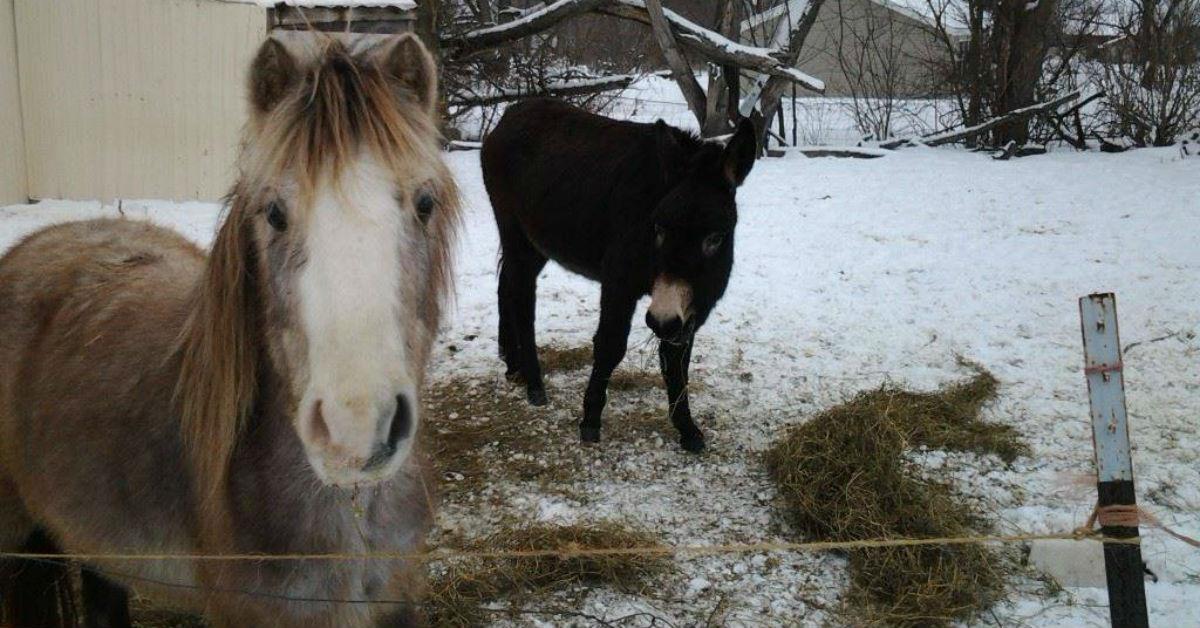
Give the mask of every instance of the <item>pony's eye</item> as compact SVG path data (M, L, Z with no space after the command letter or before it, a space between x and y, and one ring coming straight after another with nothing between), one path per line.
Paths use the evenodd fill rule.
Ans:
M705 256L711 256L715 254L724 242L725 234L721 232L715 232L708 235L704 240L702 246L703 252Z
M286 230L288 226L287 215L279 202L272 202L267 209L267 218L268 224L277 231L281 232Z
M415 205L418 216L422 223L427 223L436 206L436 201L432 194L426 192L422 192L418 194Z

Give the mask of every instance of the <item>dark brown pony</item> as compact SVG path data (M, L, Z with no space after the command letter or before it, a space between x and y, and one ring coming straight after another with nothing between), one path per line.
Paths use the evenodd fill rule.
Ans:
M59 225L34 233L0 258L0 551L14 551L40 532L66 553L296 554L419 551L430 522L432 505L423 458L416 448L421 387L450 274L449 257L457 210L457 190L439 154L434 61L414 36L345 42L328 38L302 50L269 39L261 48L250 72L251 116L226 217L208 255L172 231L134 220L99 220ZM403 624L420 589L416 569L404 561L150 561L105 559L87 565L107 579L165 604L205 613L215 626L364 626L377 624L390 612ZM392 600L396 605L343 604L324 600Z
M653 125L614 120L589 113L556 100L532 99L510 107L482 147L483 174L499 231L502 255L498 294L500 351L510 376L523 376L531 404L544 405L546 398L534 335L536 278L549 259L602 284L600 323L594 338L592 371L585 395L580 438L598 442L610 375L623 358L638 298L648 294L652 297L646 323L660 339L660 365L667 386L670 416L687 451L703 450L704 436L691 417L687 392L688 369L694 335L725 291L733 263L733 239L737 218L735 193L753 166L757 149L752 123L744 120L726 146L704 141L660 121Z

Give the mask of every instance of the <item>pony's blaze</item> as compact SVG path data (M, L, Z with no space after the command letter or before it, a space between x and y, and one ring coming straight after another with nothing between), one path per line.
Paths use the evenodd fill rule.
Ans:
M682 332L692 315L692 289L690 284L679 279L661 275L656 278L651 291L651 300L646 319L647 326L662 340L671 341L679 340Z
M426 260L407 258L422 255L414 219L397 206L394 175L367 156L348 166L336 183L315 190L305 231L306 261L297 276L297 308L307 347L306 372L296 415L297 429L313 469L325 483L345 486L376 482L392 476L409 457L418 420L418 367L409 348L410 332L400 322L416 317L416 306L403 287L414 282L404 273L426 268Z

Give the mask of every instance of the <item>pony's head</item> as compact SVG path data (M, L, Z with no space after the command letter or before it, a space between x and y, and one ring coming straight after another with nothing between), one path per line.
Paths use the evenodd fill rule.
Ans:
M650 304L646 319L647 326L661 339L668 342L686 342L691 332L702 324L725 291L733 264L733 237L737 220L736 191L753 167L757 150L753 124L746 118L725 146L704 142L690 152L684 145L696 143L694 139L660 121L656 126L659 156L668 190L653 212L656 265Z
M273 393L287 411L313 471L326 484L349 486L388 479L409 459L420 418L420 385L438 323L440 300L448 288L450 238L457 211L457 190L440 156L436 123L436 71L431 56L415 36L403 35L352 47L328 37L315 49L294 51L272 38L261 47L250 71L251 116L228 217L219 234L209 266L207 318L215 348L197 351L226 352L223 358L209 357L213 391L184 382L185 420L191 417L192 450L214 467L226 466L242 422L263 388L263 372L269 372L277 384ZM221 416L236 416L230 425ZM269 371L248 364L270 365Z

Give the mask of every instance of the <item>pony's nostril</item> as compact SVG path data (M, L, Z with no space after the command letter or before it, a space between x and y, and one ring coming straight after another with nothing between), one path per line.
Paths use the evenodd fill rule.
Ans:
M645 321L648 328L657 335L659 332L660 326L658 321L649 311L646 315Z
M363 467L363 471L371 471L385 465L393 458L401 441L409 437L412 431L412 408L407 397L402 394L396 397L396 408L388 430L386 441L378 445Z
M331 435L327 424L323 417L321 400L317 400L314 404L310 420L310 434L313 441L316 445L323 447L329 444Z
M648 314L646 318L647 325L658 338L664 340L673 340L678 338L683 328L683 323L679 318L673 317L665 321L661 321L652 315Z
M400 441L409 437L412 430L412 409L409 401L406 395L401 394L396 396L396 409L391 424L387 438L387 446L393 449L395 449Z

